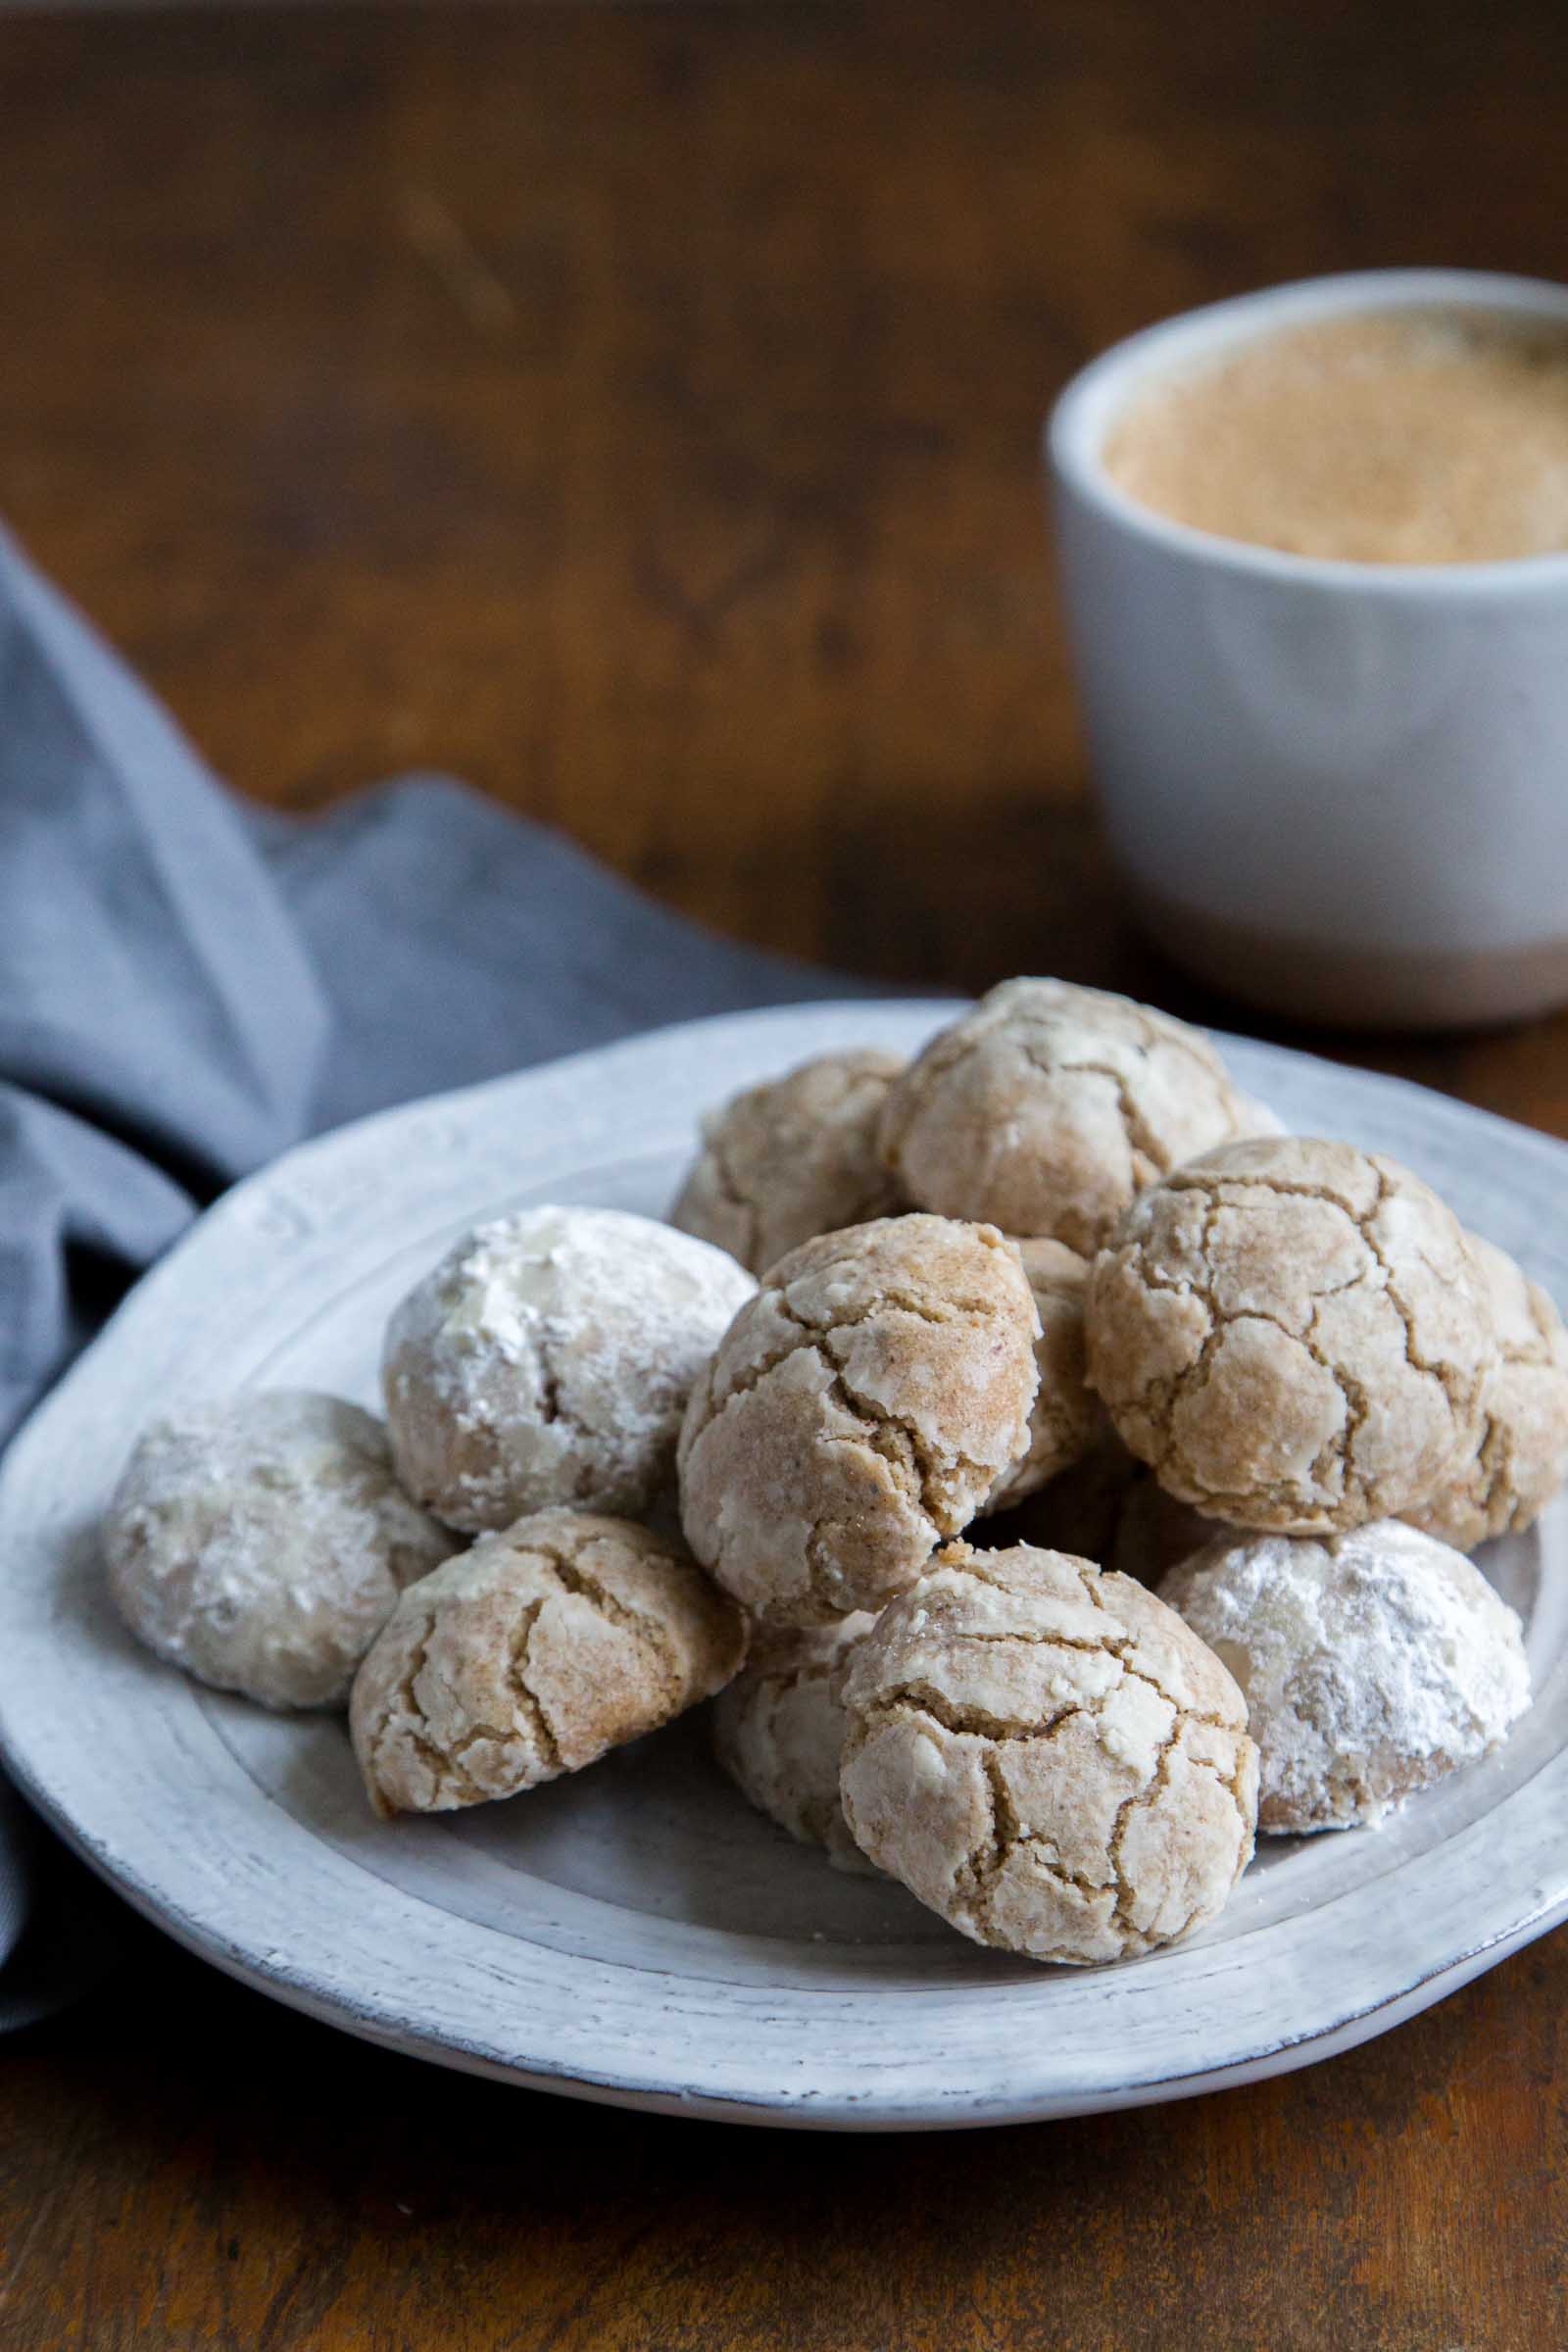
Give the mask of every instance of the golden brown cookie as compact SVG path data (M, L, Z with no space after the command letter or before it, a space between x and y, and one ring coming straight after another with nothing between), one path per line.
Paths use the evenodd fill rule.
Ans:
M1039 1322L1018 1251L994 1229L917 1215L874 1222L811 1241L771 1269L757 1297L740 1310L694 1393L681 1434L679 1467L683 1527L694 1553L756 1617L777 1623L823 1624L858 1608L876 1608L919 1574L939 1541L966 1525L1004 1471L1026 1453L1037 1374L1033 1348Z
M843 1685L847 1727L840 1777L845 1814L856 1839L875 1862L972 1939L1045 1960L1090 1963L1130 1957L1173 1940L1217 1915L1251 1854L1258 1769L1241 1693L1219 1661L1170 1609L1140 1586L1066 1555L1030 1549L981 1553L960 1543L947 1546L916 1586L890 1606L856 1651Z
M677 1546L627 1521L555 1508L484 1537L467 1551L408 1590L359 1671L351 1700L351 1733L370 1800L379 1813L445 1811L512 1795L592 1763L610 1749L652 1731L721 1688L743 1664L747 1634L742 1616Z
M765 1629L754 1643L745 1669L714 1700L713 1711L714 1749L719 1761L752 1804L802 1842L824 1846L835 1867L866 1873L874 1868L851 1838L839 1798L839 1766L845 1726L839 1684L856 1645L877 1621L870 1613L858 1612L829 1627Z
M1497 1343L1498 1358L1484 1384L1479 1441L1460 1470L1431 1500L1406 1514L1413 1524L1465 1552L1490 1539L1528 1528L1562 1486L1568 1470L1568 1335L1553 1300L1502 1250L1471 1234L1470 1247Z
M1130 999L1051 979L1023 978L1004 982L931 1042L890 1092L879 1126L883 1160L910 1202L952 1216L988 1219L1015 1236L1052 1236L1084 1254L1097 1250L1134 1198L1183 1160L1235 1137L1278 1130L1278 1119L1234 1085L1217 1054L1200 1032Z
M903 1205L895 1185L882 1164L876 1143L878 1119L889 1089L906 1065L903 1059L873 1048L823 1054L777 1079L740 1093L702 1120L702 1148L670 1213L670 1223L723 1249L758 1275L809 1238L880 1217Z
M1063 1245L1046 1239L1026 1239L1017 1243L1041 1325L1035 1348L1038 1383L1031 1418L1028 1452L1004 1475L985 1501L986 1513L1010 1508L1067 1468L1088 1450L1102 1425L1102 1408L1088 1385L1084 1318L1089 1263Z
M1483 1383L1495 1358L1495 1343L1462 1228L1438 1196L1398 1163L1341 1143L1283 1137L1231 1144L1178 1170L1137 1202L1093 1269L1087 1317L1090 1374L1121 1437L1177 1497L1236 1526L1304 1533L1341 1529L1417 1508L1450 1481L1477 1445Z

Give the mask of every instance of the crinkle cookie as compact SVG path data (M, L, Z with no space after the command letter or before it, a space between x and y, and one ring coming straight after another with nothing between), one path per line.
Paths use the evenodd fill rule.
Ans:
M747 1647L744 1619L681 1550L635 1523L556 1508L531 1515L480 1542L406 1592L355 1679L349 1717L354 1746L373 1807L379 1813L446 1811L509 1796L592 1763L609 1750L652 1731L721 1688L740 1667Z
M702 1148L671 1212L671 1223L727 1250L758 1275L809 1238L883 1216L903 1205L877 1152L877 1122L890 1086L906 1065L901 1058L871 1048L821 1054L781 1077L739 1094L702 1121Z
M1217 1915L1252 1853L1258 1768L1242 1696L1225 1668L1160 1600L1136 1584L1066 1555L1023 1547L986 1554L956 1543L939 1553L930 1572L888 1609L857 1648L842 1687L848 1724L840 1775L843 1809L856 1839L872 1859L973 1940L1051 1961L1089 1963L1126 1958L1171 1941Z
M714 1748L719 1761L752 1804L802 1842L823 1845L836 1868L868 1873L873 1867L852 1839L839 1803L839 1769L845 1720L839 1689L843 1672L858 1643L877 1621L870 1613L857 1612L829 1627L765 1631L754 1645L745 1670L716 1697L713 1710Z
M1089 1271L1087 1262L1063 1245L1046 1239L1025 1239L1017 1244L1041 1324L1035 1349L1039 1384L1030 1418L1030 1440L1027 1453L1004 1475L985 1501L986 1512L1008 1508L1039 1489L1087 1451L1102 1423L1102 1407L1087 1383L1084 1310Z
M679 1465L683 1527L694 1553L756 1617L776 1623L823 1624L858 1608L875 1608L919 1574L939 1541L966 1525L1004 1471L1027 1452L1037 1378L1034 1349L1039 1320L1017 1250L994 1229L917 1215L873 1222L809 1242L778 1263L737 1316L693 1393L681 1435Z
M1342 1529L1417 1508L1450 1482L1477 1446L1483 1384L1495 1358L1495 1343L1463 1230L1436 1194L1396 1161L1339 1143L1283 1137L1231 1144L1177 1171L1137 1202L1093 1269L1087 1316L1090 1374L1120 1435L1173 1494L1210 1515L1241 1527L1306 1533Z
M1261 1752L1260 1828L1304 1833L1376 1821L1413 1791L1495 1747L1531 1700L1519 1620L1464 1555L1398 1522L1388 1520L1322 1541L1275 1536L1211 1544L1172 1573L1160 1593L1227 1664L1247 1697L1251 1731Z
M1233 1085L1216 1052L1199 1032L1164 1014L1122 997L1051 979L1023 978L1004 982L930 1043L889 1094L879 1129L884 1161L909 1200L948 1215L988 1219L1014 1236L1048 1236L1092 1254L1135 1197L1180 1162L1235 1137L1279 1131L1279 1121Z
M206 1683L282 1709L343 1705L356 1668L407 1585L452 1554L457 1541L410 1501L395 1480L385 1433L375 1417L337 1397L310 1391L250 1391L173 1411L151 1424L137 1442L106 1515L103 1541L113 1597L129 1628L148 1647Z
M504 1528L526 1511L562 1504L615 1513L641 1513L671 1475L681 1415L693 1383L754 1282L726 1253L652 1220L601 1208L540 1206L475 1228L404 1298L387 1327L381 1374L398 1474L420 1501L448 1524L469 1531Z
M1553 1300L1502 1250L1471 1234L1470 1246L1497 1342L1498 1359L1484 1384L1480 1440L1459 1473L1423 1506L1407 1514L1418 1527L1466 1552L1490 1539L1528 1528L1562 1486L1568 1470L1568 1335Z

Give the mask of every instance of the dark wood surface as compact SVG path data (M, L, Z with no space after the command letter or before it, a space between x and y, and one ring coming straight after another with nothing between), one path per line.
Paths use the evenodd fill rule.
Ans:
M0 510L162 690L216 765L250 793L304 810L400 766L440 765L560 824L669 901L742 936L901 981L968 986L1015 969L1061 970L1224 1018L1131 937L1092 829L1040 524L1035 434L1051 393L1092 349L1157 314L1292 273L1377 263L1450 262L1561 273L1568 27L1559 0L1379 10L1360 0L1078 0L1009 9L905 5L0 17ZM1402 2031L1314 2070L1181 2107L966 2139L815 2140L624 2116L441 2076L291 2018L139 1931L108 1986L0 2050L0 2341L22 2347L640 2348L1349 2348L1542 2352L1568 2342L1567 1936L1550 1936ZM1477 1041L1317 1041L1568 1134L1568 1022Z

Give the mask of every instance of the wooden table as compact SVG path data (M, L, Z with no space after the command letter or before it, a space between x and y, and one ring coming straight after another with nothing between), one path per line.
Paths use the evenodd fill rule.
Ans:
M736 934L899 980L966 987L1018 968L1055 970L1223 1016L1130 938L1091 824L1037 507L1036 424L1052 391L1092 349L1152 316L1273 278L1389 261L1562 270L1567 19L1559 0L1385 10L1342 0L1072 0L1019 9L905 4L0 18L0 509L166 695L219 768L252 793L305 810L397 767L436 763L561 824L656 892ZM0 2337L8 2346L633 2350L1146 2347L1546 2352L1568 2341L1567 1935L1542 1941L1418 2022L1330 2065L1182 2107L964 2139L814 2139L642 2119L466 2082L372 2052L242 1992L144 1930L106 1989L3 2048ZM1354 1044L1354 1054L1568 1134L1568 1023L1464 1042Z

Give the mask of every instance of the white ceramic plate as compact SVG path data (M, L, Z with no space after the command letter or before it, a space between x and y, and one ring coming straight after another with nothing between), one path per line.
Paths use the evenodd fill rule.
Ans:
M1568 1914L1568 1589L1562 1509L1484 1562L1528 1620L1537 1702L1501 1754L1421 1797L1383 1831L1267 1842L1220 1922L1193 1942L1118 1969L1039 1968L970 1946L891 1885L842 1876L753 1814L707 1758L702 1722L690 1719L566 1782L471 1814L379 1825L367 1811L340 1721L281 1718L198 1689L134 1646L105 1602L93 1527L140 1422L174 1396L241 1386L310 1383L372 1402L379 1328L394 1298L476 1217L546 1198L662 1212L691 1148L699 1108L817 1050L865 1040L912 1050L950 1007L860 1004L765 1012L690 1025L364 1122L299 1150L228 1196L146 1281L17 1441L0 1474L0 1735L9 1763L47 1815L104 1876L175 1936L245 1981L373 2040L463 2068L603 2100L773 2124L877 2128L975 2126L1149 2102L1264 2076L1339 2050L1397 2023ZM1419 1090L1242 1041L1228 1042L1236 1074L1295 1126L1396 1152L1565 1300L1568 1257L1559 1223L1568 1149Z

